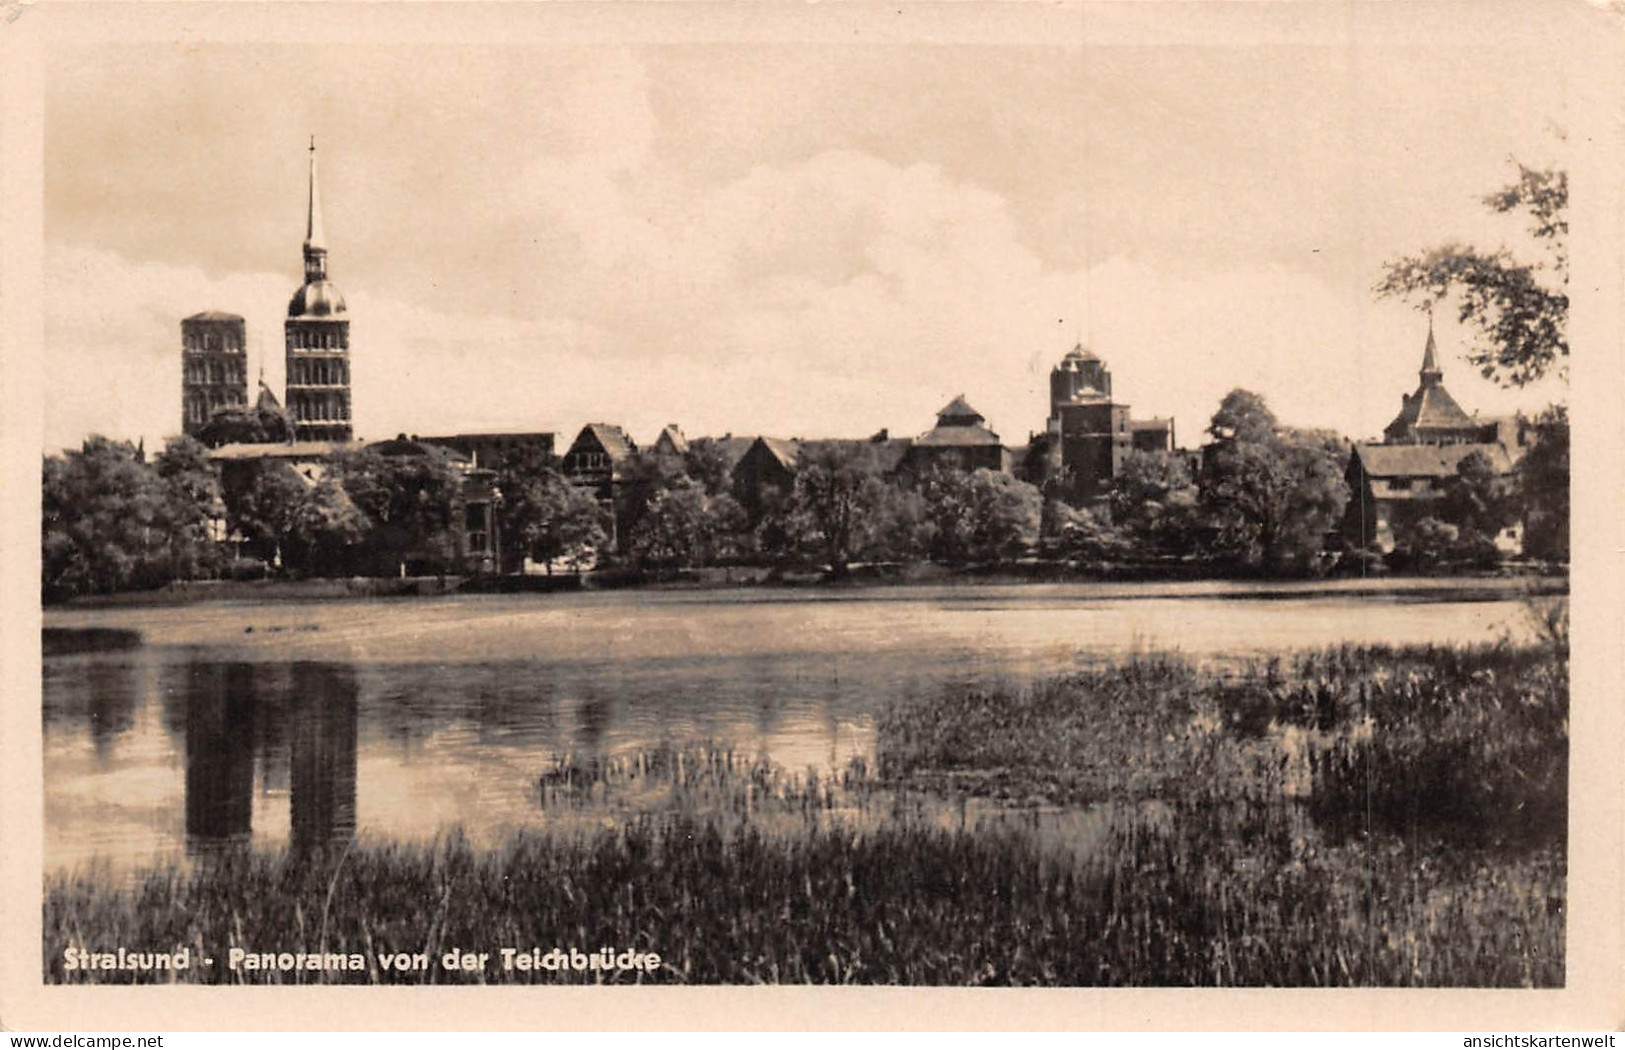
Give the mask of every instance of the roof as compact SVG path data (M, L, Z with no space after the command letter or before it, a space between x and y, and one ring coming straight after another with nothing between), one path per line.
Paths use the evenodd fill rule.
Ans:
M1416 393L1405 398L1401 411L1385 430L1385 434L1433 430L1452 430L1469 428L1480 425L1460 407L1439 382L1425 382Z
M797 467L803 443L798 439L786 439L763 436L756 440L787 470L794 471Z
M288 316L295 319L340 317L346 313L347 307L343 296L332 282L324 278L308 282L299 288L289 303Z
M839 448L859 448L869 450L874 457L876 467L883 473L889 473L899 466L913 443L912 439L903 438L893 439L889 438L883 441L875 441L868 439L823 439L804 441L799 444L804 454L815 454L826 449Z
M871 451L878 469L884 473L896 470L915 441L906 438L868 439L787 439L762 436L756 439L786 470L793 472L798 469L801 457L836 448L859 448Z
M668 424L656 439L655 448L660 451L664 451L681 455L688 451L689 443L676 424Z
M720 437L705 437L693 439L691 445L706 445L718 449L731 470L755 443L756 438L752 436L737 436L730 434Z
M422 435L420 440L438 444L454 444L460 442L485 442L492 441L515 442L534 442L552 444L556 436L554 432L548 431L471 431L437 436Z
M1172 425L1173 421L1171 417L1154 417L1149 419L1137 420L1129 420L1130 431L1168 430Z
M583 438L591 436L613 462L634 454L636 450L635 444L620 426L606 423L588 423L578 434L569 451L573 451Z
M967 402L963 394L957 396L936 413L940 424L957 425L966 425L982 422L985 418Z
M255 405L256 411L271 412L281 415L285 415L285 410L273 391L261 379L259 383L259 390Z
M1419 386L1414 394L1402 397L1402 410L1385 429L1384 434L1388 438L1420 432L1461 430L1478 426L1478 422L1464 411L1442 385L1442 370L1438 367L1436 342L1430 322L1422 363Z
M1065 355L1064 359L1097 361L1101 359L1091 350L1087 348L1080 341Z
M244 318L242 316L227 312L212 310L207 310L184 318L185 322L243 322Z
M962 394L953 399L937 413L937 426L918 438L914 443L924 447L955 447L1001 445L998 435L986 427L984 417L968 403Z
M923 447L997 446L1001 444L999 436L984 426L938 426L918 438L914 444Z
M334 442L318 441L297 441L289 443L231 443L212 450L207 454L211 460L238 461L248 461L266 459L314 459L330 457L337 446Z
M1355 444L1354 451L1366 474L1373 479L1400 477L1446 477L1455 475L1460 461L1473 452L1483 452L1498 473L1510 473L1513 461L1502 444L1463 443L1445 445L1387 444Z
M412 456L447 456L452 454L454 450L426 439L410 438L403 435L395 438L370 443L365 446L366 451L380 455L401 457Z
M1428 336L1425 346L1421 372L1425 376L1431 374L1443 375L1437 363L1437 351L1430 310Z

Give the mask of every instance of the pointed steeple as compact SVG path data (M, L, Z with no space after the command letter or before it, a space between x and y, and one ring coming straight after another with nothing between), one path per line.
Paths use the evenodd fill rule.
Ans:
M307 231L303 246L306 278L307 283L326 279L326 247L321 208L315 143L312 135L309 150L309 173Z
M1437 363L1437 351L1434 333L1431 306L1428 311L1429 328L1420 374L1421 379L1424 386L1439 383L1442 379L1442 370Z

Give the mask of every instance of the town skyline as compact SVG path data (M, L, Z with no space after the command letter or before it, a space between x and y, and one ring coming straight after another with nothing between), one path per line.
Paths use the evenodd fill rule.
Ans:
M727 433L817 437L923 433L941 404L963 393L1010 446L1043 428L1048 370L1078 341L1105 358L1136 415L1175 417L1180 444L1194 447L1220 397L1238 385L1262 393L1285 421L1362 438L1379 433L1414 377L1428 325L1421 312L1371 295L1382 261L1446 240L1521 246L1517 219L1488 215L1479 199L1513 177L1509 154L1532 166L1564 162L1562 71L1510 44L1497 53L1506 107L1452 99L1449 85L1485 56L1376 46L1355 65L1321 68L1336 49L1279 47L1248 56L1217 48L1135 55L1131 49L951 48L929 60L917 50L711 47L445 49L428 63L419 49L369 47L362 76L325 48L213 45L182 51L142 47L62 64L47 81L47 448L71 447L91 431L152 442L179 431L180 318L211 309L247 318L250 377L283 391L281 323L297 281L308 135L321 145L332 277L351 302L357 435L546 429L567 436L586 422L620 423L641 442L674 422L692 436ZM1562 396L1553 387L1503 391L1460 360L1466 341L1447 306L1435 321L1446 377L1469 412L1533 411ZM1438 105L1383 106L1392 93L1437 98ZM84 390L77 380L89 367L109 377L108 389ZM1262 99L1295 86L1302 113ZM411 65L413 84L378 75ZM219 90L187 96L185 85L207 81ZM1343 157L1351 134L1367 148Z

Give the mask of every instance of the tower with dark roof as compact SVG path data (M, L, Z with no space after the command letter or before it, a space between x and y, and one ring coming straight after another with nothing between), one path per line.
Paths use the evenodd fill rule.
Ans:
M295 439L346 442L352 439L349 321L344 298L328 278L327 249L320 202L314 138L310 145L307 229L303 245L304 282L290 301L286 326L286 409L295 424Z
M1384 431L1384 444L1422 444L1433 445L1482 442L1485 427L1466 413L1444 387L1442 370L1438 363L1437 348L1430 316L1429 329L1419 375L1419 386L1413 394L1402 394L1402 409Z
M1058 406L1089 401L1109 401L1111 394L1111 375L1100 358L1079 342L1052 371L1050 379L1052 416Z
M246 402L246 325L242 316L217 311L205 311L183 319L181 323L183 364L182 391L182 432L195 438L214 414L222 409L243 407Z
M1051 372L1051 412L1047 423L1053 468L1057 471L1068 498L1077 503L1091 503L1103 497L1126 457L1133 449L1134 435L1130 425L1130 406L1113 402L1110 372L1098 356L1080 344L1076 345Z
M1057 480L1059 494L1077 505L1094 503L1105 497L1128 457L1136 451L1166 455L1175 453L1173 419L1132 420L1129 405L1114 401L1111 374L1101 357L1079 343L1052 369L1050 380L1050 410L1044 454L1049 462L1044 473Z

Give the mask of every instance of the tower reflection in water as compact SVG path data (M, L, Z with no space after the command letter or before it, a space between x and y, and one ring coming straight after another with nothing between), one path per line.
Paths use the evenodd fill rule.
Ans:
M289 800L289 845L296 851L309 851L348 841L356 833L357 686L353 671L347 666L309 663L289 665L230 663L194 663L187 665L182 689L185 706L185 821L188 852L204 857L250 843L254 838L256 780L267 786L263 800L273 798L272 784L287 783Z

